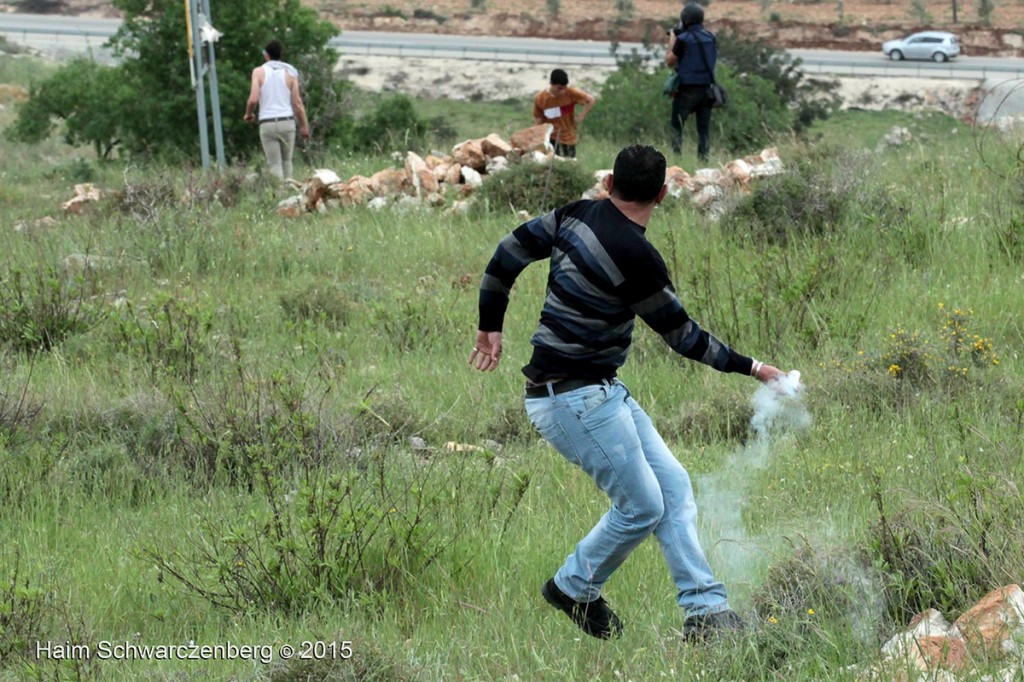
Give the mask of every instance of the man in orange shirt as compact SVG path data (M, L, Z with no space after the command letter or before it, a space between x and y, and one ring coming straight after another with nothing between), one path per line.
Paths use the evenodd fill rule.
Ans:
M563 69L556 69L551 72L549 87L537 94L534 100L533 113L536 124L551 123L554 127L551 139L556 155L572 158L576 158L576 148L578 137L578 128L595 103L595 98L582 90L568 86L568 74ZM575 111L576 105L583 105L577 118Z

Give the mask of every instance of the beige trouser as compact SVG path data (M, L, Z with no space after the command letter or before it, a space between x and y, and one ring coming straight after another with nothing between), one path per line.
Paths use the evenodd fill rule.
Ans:
M284 179L292 177L292 158L295 144L296 124L294 119L262 123L259 127L260 131L260 139L271 173L277 177Z

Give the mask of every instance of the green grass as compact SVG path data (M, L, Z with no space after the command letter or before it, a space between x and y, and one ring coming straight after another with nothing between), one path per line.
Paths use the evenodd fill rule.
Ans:
M1024 566L1017 495L1024 474L1019 251L1007 246L1023 207L1008 153L996 168L977 159L969 128L939 115L844 112L812 131L817 145L780 140L783 161L812 158L808 178L826 177L849 199L838 219L819 235L790 230L786 243L765 241L753 224L715 222L678 202L659 207L647 233L663 254L689 313L740 351L804 374L813 427L772 442L763 461L755 460L748 427L754 383L676 358L650 330L638 328L630 361L620 373L694 477L705 547L736 608L759 626L741 641L689 647L675 633L683 622L655 542L644 543L608 585L605 595L628 624L624 638L609 643L585 638L540 599L539 588L606 507L590 480L537 440L521 410L522 375L547 276L543 266L528 269L515 287L506 325L506 356L499 373L480 375L466 365L476 325L477 283L495 245L518 221L505 211L467 217L354 209L288 220L274 214L275 192L243 181L233 204L183 202L188 189L235 186L188 170L99 163L52 140L34 148L4 143L2 283L15 266L34 274L56 271L71 252L105 256L109 265L60 291L99 316L91 327L38 354L0 353L0 649L14 641L133 642L143 645L298 645L304 640L352 641L352 659L310 674L276 661L27 661L16 655L0 662L0 680L67 677L89 679L382 679L449 680L852 679L846 667L875 661L881 643L905 624L912 592L953 617L986 590L1018 579ZM97 211L27 235L10 229L13 222L54 215L87 169L98 186L154 198L151 204L104 202ZM460 140L507 129L526 104L420 102L424 118L446 117ZM310 541L321 530L334 541L377 527L356 577L308 580ZM286 603L255 599L245 608L219 608L198 589L228 590L235 569L303 588ZM947 339L952 310L960 309L968 343L984 338L995 355L953 353ZM583 138L580 163L588 170L611 167L616 144ZM885 561L877 550L881 513L907 544ZM389 158L324 159L343 176L384 167ZM915 142L876 153L877 141L896 124L911 128ZM868 150L851 173L814 149ZM894 377L892 364L924 363L921 378ZM777 567L800 577L799 590L779 582ZM196 569L190 589L167 569ZM274 518L294 525L274 546ZM353 569L339 558L315 568ZM479 446L481 450L450 451L448 442ZM793 188L793 202L813 196ZM0 315L14 315L9 296Z

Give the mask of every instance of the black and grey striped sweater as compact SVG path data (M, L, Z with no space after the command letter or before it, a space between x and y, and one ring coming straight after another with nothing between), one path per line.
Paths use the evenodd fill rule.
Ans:
M688 316L671 283L663 258L645 236L645 229L628 218L609 200L575 202L521 225L500 242L484 273L479 296L479 330L501 332L511 288L519 274L532 262L550 257L547 291L538 328L531 340L534 349L531 361L522 371L531 381L540 382L558 378L612 378L627 359L636 315L662 336L676 352L724 372L751 373L752 359L737 353L703 329Z

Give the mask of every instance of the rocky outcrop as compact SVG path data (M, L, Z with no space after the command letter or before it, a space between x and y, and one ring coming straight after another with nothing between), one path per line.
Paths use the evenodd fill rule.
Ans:
M993 590L951 624L934 608L914 616L905 631L891 638L882 648L882 660L862 669L851 669L857 680L865 682L900 680L915 682L942 680L976 679L991 682L1022 679L1021 656L1024 650L1024 593L1016 583Z
M379 208L389 205L442 207L447 206L456 211L465 210L467 199L493 175L507 168L511 162L543 163L558 159L553 154L549 140L551 124L543 124L516 131L507 143L497 134L456 144L449 156L430 155L425 159L412 152L406 154L403 167L384 169L367 178L357 175L343 182L332 169L318 169L304 183L295 183L300 193L283 201L277 206L280 214L293 217L308 213L361 205ZM665 180L670 197L687 199L695 206L716 216L726 209L728 197L748 191L753 180L782 172L783 166L775 147L764 149L758 154L730 161L721 168L697 169L692 175L678 166L668 167ZM599 199L608 197L603 181L612 170L600 170L595 173L595 185L584 193L582 198Z
M102 198L102 191L90 183L83 183L74 185L75 196L62 204L61 209L67 214L71 214L76 215L81 214Z
M688 200L691 204L716 216L726 209L726 200L737 193L748 193L752 180L777 174L783 171L783 165L776 148L772 147L763 150L758 154L730 161L721 168L706 168L696 170L692 175L680 167L674 166L667 168L665 182L670 197ZM595 172L595 185L584 194L584 198L598 199L608 197L604 184L605 177L612 172L606 169Z
M300 194L284 200L277 206L280 214L293 217L312 212L362 205L378 208L393 203L439 207L448 205L447 194L456 202L464 200L483 184L484 178L506 169L511 159L522 159L546 161L554 157L548 138L551 128L550 123L516 131L508 142L495 133L482 138L467 140L454 146L450 155L440 156L431 154L424 158L413 152L406 152L401 168L385 168L368 177L356 175L343 182L331 169L318 169L304 182L295 184Z

